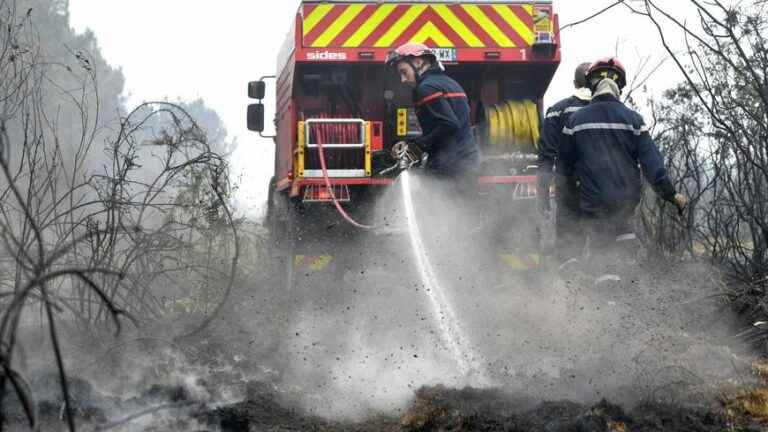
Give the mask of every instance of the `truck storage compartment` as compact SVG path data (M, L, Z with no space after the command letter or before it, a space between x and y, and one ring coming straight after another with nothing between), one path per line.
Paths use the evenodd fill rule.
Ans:
M368 151L365 120L359 119L341 119L322 116L318 118L309 119L304 122L306 140L304 154L304 163L303 178L314 178L323 177L319 154L321 144L324 152L325 161L329 177L345 178L364 177L369 174L366 169L366 157Z

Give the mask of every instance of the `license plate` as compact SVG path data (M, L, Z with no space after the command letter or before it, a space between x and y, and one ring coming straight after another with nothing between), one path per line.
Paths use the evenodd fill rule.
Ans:
M457 52L455 48L433 48L433 52L434 52L438 60L442 62L457 62Z

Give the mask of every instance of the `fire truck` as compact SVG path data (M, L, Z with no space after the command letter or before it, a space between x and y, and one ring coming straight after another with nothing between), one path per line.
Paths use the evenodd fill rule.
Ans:
M337 240L345 238L353 245L363 241L364 231L343 221L340 209L354 220L373 224L371 212L379 198L397 181L387 170L394 162L388 154L392 144L421 133L413 108L412 91L401 84L396 73L384 67L388 52L407 42L424 43L433 49L449 75L464 87L471 106L473 129L482 151L481 171L477 179L478 200L483 200L491 212L508 215L497 220L535 219L535 196L536 154L543 97L560 61L558 21L551 1L352 1L301 1L277 63L277 73L248 84L248 97L259 100L248 106L248 128L264 136L264 103L266 84L276 82L275 119L276 135L270 138L275 142L274 173L270 184L266 219L274 248L287 257L289 272L323 270L341 258ZM513 236L498 251L502 264L519 271L536 269L541 261L536 248L529 247L536 232L535 224L514 223Z

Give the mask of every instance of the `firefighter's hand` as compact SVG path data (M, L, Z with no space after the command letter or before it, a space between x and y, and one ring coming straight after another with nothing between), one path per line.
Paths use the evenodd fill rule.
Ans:
M686 207L688 203L688 200L686 196L682 194L678 193L673 197L673 201L676 206L678 210L681 214Z
M391 157L396 160L397 160L401 159L403 155L407 152L408 148L408 143L404 141L401 141L395 144L394 144L391 150Z

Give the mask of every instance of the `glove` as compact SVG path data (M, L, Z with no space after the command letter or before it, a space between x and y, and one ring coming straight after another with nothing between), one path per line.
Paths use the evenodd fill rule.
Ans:
M408 143L404 141L400 141L393 145L390 154L393 159L398 160L402 158L402 157L408 149Z
M413 163L421 161L422 157L425 153L415 144L410 142L402 141L393 145L391 152L393 159L400 161L405 161L409 163Z
M683 214L682 213L688 203L688 200L686 196L682 194L678 193L674 195L673 200L674 203L678 209L679 213Z

